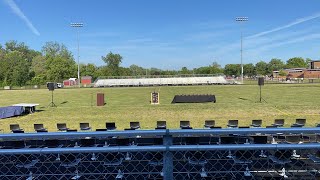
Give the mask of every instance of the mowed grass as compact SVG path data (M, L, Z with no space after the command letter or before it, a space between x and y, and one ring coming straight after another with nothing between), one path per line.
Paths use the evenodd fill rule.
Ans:
M190 120L192 128L203 128L204 121L208 119L216 120L216 125L226 127L228 119L238 119L240 126L247 126L251 124L251 120L256 119L263 119L263 126L272 124L275 118L285 118L287 128L294 122L296 118L307 118L307 126L313 126L320 121L320 84L268 84L262 87L262 95L266 102L259 103L259 85L225 85L203 86L186 86L180 87L174 86L152 87L110 88L55 89L54 93L54 102L58 107L48 107L51 101L51 92L46 89L0 91L0 106L7 106L18 103L36 103L40 104L37 108L38 112L28 115L4 119L0 120L0 125L4 132L10 132L9 127L10 124L18 123L27 132L34 132L33 124L42 122L49 131L57 131L56 123L66 123L69 128L79 129L79 122L88 122L93 129L105 128L105 122L116 122L117 129L121 130L129 127L129 121L140 121L141 129L154 129L157 120L166 120L168 128L179 128L179 120ZM203 103L171 104L173 97L179 94L212 94L216 95L217 103ZM160 91L160 105L150 105L150 93L154 91ZM104 93L105 97L106 105L102 107L96 107L96 93Z

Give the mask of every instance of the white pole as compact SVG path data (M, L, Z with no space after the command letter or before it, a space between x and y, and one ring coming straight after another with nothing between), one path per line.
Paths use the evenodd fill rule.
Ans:
M77 55L78 71L77 73L78 77L78 82L79 88L81 87L80 72L80 66L79 57L80 59L79 50L79 28L82 27L83 27L83 23L71 23L71 25L70 23L71 27L77 28Z
M80 89L81 87L80 72L80 68L79 59L80 55L79 54L79 30L77 27L77 59L78 63L77 61L78 65L78 74L77 72L78 78L78 83Z
M242 27L240 27L241 35L241 51L240 49L241 53L240 51L241 55L241 82L243 85L243 75L244 71L243 66L243 36ZM248 21L248 17L236 17L236 21L241 23L244 22Z

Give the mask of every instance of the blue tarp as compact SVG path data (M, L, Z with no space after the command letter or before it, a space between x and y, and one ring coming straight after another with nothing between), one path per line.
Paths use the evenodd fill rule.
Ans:
M8 106L6 107L0 107L0 119L16 116L21 115L24 111L23 106Z

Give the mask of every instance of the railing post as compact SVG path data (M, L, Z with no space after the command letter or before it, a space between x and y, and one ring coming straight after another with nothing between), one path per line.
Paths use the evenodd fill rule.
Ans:
M166 146L166 151L163 152L163 168L164 180L172 180L173 178L173 155L169 148L172 144L172 135L169 135L169 131L167 128L166 135L163 136L163 145Z

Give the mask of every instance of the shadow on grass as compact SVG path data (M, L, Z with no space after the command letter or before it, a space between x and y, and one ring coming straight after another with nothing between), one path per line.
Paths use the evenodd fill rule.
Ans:
M65 104L69 102L67 101L65 101L59 104Z
M238 99L244 100L248 100L251 101L248 99L239 97Z

